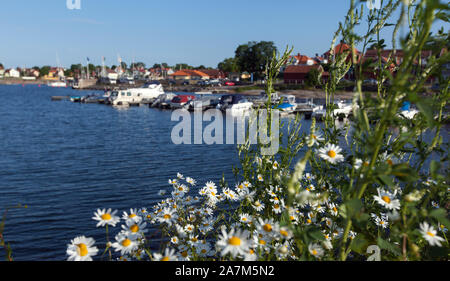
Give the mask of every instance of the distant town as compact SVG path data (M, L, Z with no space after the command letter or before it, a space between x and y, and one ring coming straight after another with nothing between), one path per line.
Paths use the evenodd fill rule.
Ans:
M195 67L181 63L171 66L166 63L156 64L148 68L144 62L134 62L128 65L118 56L118 65L105 66L105 58L102 58L102 65L92 65L86 57L86 65L74 64L69 68L58 66L49 66L26 68L17 67L13 68L6 68L0 62L0 84L27 83L42 83L63 82L74 86L79 80L88 80L93 81L78 88L88 87L94 84L106 86L125 85L133 85L138 82L144 82L154 80L163 80L169 84L176 85L195 85L199 86L220 85L234 86L243 84L247 85L263 81L265 60L276 50L273 42L260 41L262 42L249 42L238 47L234 58L227 58L215 68L201 66ZM332 50L327 51L321 55L317 54L313 57L298 53L289 57L289 61L282 69L278 79L279 84L318 87L329 79L329 68L334 56L348 52L347 60L351 60L350 45L340 41ZM402 50L395 50L380 48L373 46L363 53L356 49L355 51L358 64L364 66L365 83L376 85L379 62L394 75L398 67L402 62L404 54ZM416 63L418 67L425 68L430 58L434 57L438 58L447 52L447 47L436 50L423 51L419 59ZM342 82L352 83L355 78L354 71L356 67L352 66L346 74ZM450 63L446 63L442 69L443 78L448 78L450 74ZM437 82L437 78L433 77L428 81L430 85Z

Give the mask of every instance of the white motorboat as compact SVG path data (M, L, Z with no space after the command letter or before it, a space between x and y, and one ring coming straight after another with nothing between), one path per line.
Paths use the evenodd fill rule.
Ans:
M348 117L352 112L352 103L344 102L345 101L340 101L334 104L329 104L328 106L332 106L333 110L332 111L333 117L342 116ZM325 118L327 112L327 105L322 105L324 106L317 106L313 108L312 117L313 117L317 119L321 119Z
M49 82L48 85L50 87L58 88L59 87L67 87L67 83L63 81L55 81L53 82Z
M120 103L139 104L143 102L143 100L149 102L153 101L161 95L165 93L162 86L159 82L155 81L150 83L145 84L142 88L134 88L123 90L118 91L118 95L112 100L112 105L116 105Z
M254 103L247 100L247 99L240 95L225 95L220 98L218 105L216 107L217 109L224 110L230 109L231 110L249 110L253 108Z

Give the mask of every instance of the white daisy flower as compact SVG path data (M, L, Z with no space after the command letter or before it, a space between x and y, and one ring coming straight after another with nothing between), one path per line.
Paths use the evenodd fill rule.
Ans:
M274 161L272 166L273 170L277 170L279 167L279 165L277 161Z
M388 216L386 214L382 213L381 212L381 217L376 216L378 215L372 214L371 213L372 218L373 218L376 225L383 228L387 228L389 224L388 221Z
M173 249L166 248L164 252L164 254L156 253L153 254L153 260L158 261L177 261L178 259L176 255L175 254L175 250Z
M245 213L241 214L240 215L240 222L244 223L245 224L251 224L252 220L251 216L249 214Z
M259 212L263 210L265 206L264 203L263 203L258 200L254 202L253 202L252 206L255 210Z
M263 176L260 174L257 175L257 179L259 182L263 182L264 180Z
M274 237L279 231L279 225L271 219L265 219L259 218L256 227L257 232L265 236L270 237Z
M182 193L187 193L189 192L189 188L186 185L182 184L180 185L175 185L174 187L174 191Z
M214 190L212 191L217 192L217 188L214 182L210 181L206 183L205 186L207 188L210 190Z
M426 222L422 222L424 223L420 223L420 234L421 232L423 238L432 246L437 246L441 247L442 246L441 241L445 241L444 240L443 238L436 235L437 232L436 231L433 226L430 225Z
M228 200L237 201L239 198L237 194L235 192L228 188L225 188L223 191L223 192L225 196Z
M215 252L212 249L209 243L200 243L196 245L196 250L197 254L201 257L208 257L214 255Z
M164 208L159 214L157 218L158 222L162 223L166 223L169 227L170 226L175 222L178 217L175 210L171 208Z
M338 211L337 206L333 203L329 203L328 206L329 209L331 214L334 216L337 216L338 215Z
M115 227L120 220L119 216L114 215L118 212L116 211L118 210L112 211L112 209L97 209L97 212L94 213L94 217L91 218L98 221L99 221L96 226L97 227L108 225Z
M193 235L191 234L188 239L188 244L192 246L195 246L200 243L199 238L198 240L198 235Z
M378 196L374 195L373 197L376 202L387 209L392 210L399 210L400 208L400 202L398 199L394 199L397 192L397 190L395 190L393 194L387 191L377 188Z
M126 255L137 249L139 245L138 244L137 240L135 240L136 237L132 235L127 235L123 233L119 233L119 234L115 236L116 242L112 243L112 247L114 247L116 252L120 251L122 255Z
M186 178L186 182L194 186L195 184L196 186L196 181L192 178L188 177Z
M92 256L96 256L98 252L98 248L94 246L95 242L94 238L87 238L84 236L79 236L70 241L72 242L66 246L68 247L66 252L68 256L68 261L92 261Z
M184 230L187 234L188 232L188 234L193 233L193 232L195 229L194 225L190 224L186 224L188 225L185 225Z
M148 231L146 228L147 223L143 222L142 224L139 220L138 222L131 220L127 220L125 225L122 225L122 228L125 234L128 236L134 235L137 238L141 237Z
M130 209L130 214L129 214L125 211L123 212L122 219L126 221L129 220L131 220L137 222L141 221L143 219L138 215L139 211L138 213L137 209Z
M226 256L229 252L233 258L239 255L245 255L249 250L248 231L245 230L243 231L239 229L232 228L229 233L224 229L222 229L222 233L219 238L216 244L217 248L221 251L221 256Z
M278 234L280 238L288 240L288 239L292 238L292 232L289 228L285 227L280 227L278 233Z
M170 240L172 244L176 244L175 245L179 243L179 238L176 236L172 236Z
M343 150L338 146L333 144L327 144L324 148L320 148L318 151L319 156L323 159L331 163L331 164L335 164L344 161L344 156L339 153Z
M282 212L284 209L284 202L285 201L281 200L277 203L274 203L272 207L272 209L274 212L274 213L278 214L282 213Z
M309 249L310 254L317 258L321 258L323 256L324 252L323 248L318 244L314 243L313 243L308 246L308 251Z
M248 251L244 256L244 261L257 261L258 257L256 253L253 249L249 249L249 253Z
M181 173L177 173L177 178L180 179L184 179L184 177Z
M309 147L314 146L314 145L320 143L318 142L324 141L324 139L320 133L313 133L306 137L306 140Z
M355 170L359 170L362 167L367 167L371 164L367 161L364 161L360 159L356 159L354 163L354 166Z

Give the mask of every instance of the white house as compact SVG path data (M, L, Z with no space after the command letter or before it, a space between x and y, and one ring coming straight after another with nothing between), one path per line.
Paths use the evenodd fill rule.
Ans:
M6 71L5 76L7 77L16 78L20 78L20 72L18 70L14 69L10 69Z

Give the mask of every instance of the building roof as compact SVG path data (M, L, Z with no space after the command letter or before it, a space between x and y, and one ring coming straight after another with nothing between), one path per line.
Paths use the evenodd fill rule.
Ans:
M180 70L175 72L175 73L169 75L174 76L195 76L206 77L210 76L200 71L196 70L192 70L184 69L185 70Z
M351 47L347 44L342 42L333 48L333 54L340 54L348 50L350 50ZM327 56L331 54L330 50L328 50L325 54L324 52L324 56ZM359 54L360 52L355 48L356 53Z
M312 68L318 69L322 67L319 65L290 65L285 68L284 73L300 73L305 74L309 72Z

